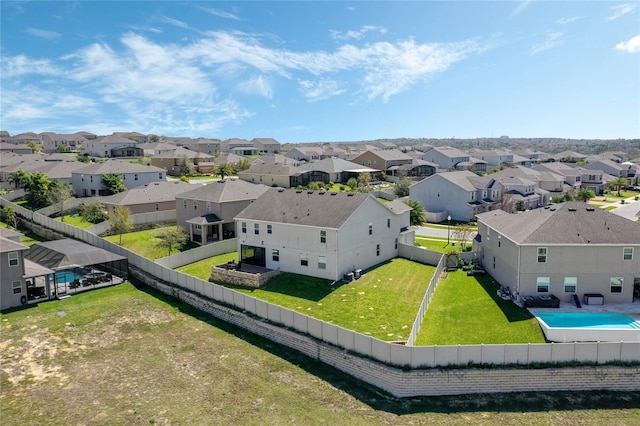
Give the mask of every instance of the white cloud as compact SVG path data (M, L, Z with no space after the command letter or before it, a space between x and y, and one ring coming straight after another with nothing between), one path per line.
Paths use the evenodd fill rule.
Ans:
M61 37L61 34L57 32L53 31L42 30L30 27L29 27L25 29L25 32L33 36L50 40L53 40L58 38Z
M387 34L387 29L383 27L375 26L364 26L359 30L351 30L346 32L342 32L337 30L330 30L330 35L333 39L338 40L349 40L347 39L359 40L363 39L367 33L371 32L375 32L381 35Z
M625 42L618 43L615 47L617 49L629 53L640 53L640 35L638 35Z
M12 78L30 74L55 75L59 74L60 70L51 61L44 59L37 59L28 57L24 55L12 56L2 56L0 60L2 73L1 72L2 79Z
M555 23L561 25L572 23L582 18L581 16L574 16L572 17L566 18L562 18L558 19Z
M258 95L266 98L271 99L273 95L273 90L270 83L269 79L261 75L260 76L254 77L240 83L238 86L241 92L252 95Z
M520 2L516 8L511 12L510 17L513 17L518 15L524 11L530 4L533 0L525 0Z
M317 81L305 80L299 81L299 90L309 102L314 102L328 99L328 98L339 95L347 91L343 88L341 88L340 82L330 79L322 79Z
M240 20L236 15L221 10L208 7L200 6L198 7L202 10L203 10L208 13L225 19Z
M190 28L188 24L182 21L166 16L162 15L159 19L164 22L169 24L180 28L188 29Z
M532 55L557 47L563 43L563 32L548 32L546 38L543 42L536 44L531 48L530 52Z
M604 19L608 22L613 21L621 17L634 11L637 7L637 3L627 3L618 5L614 6L610 6L612 7L608 8L614 12L612 14Z

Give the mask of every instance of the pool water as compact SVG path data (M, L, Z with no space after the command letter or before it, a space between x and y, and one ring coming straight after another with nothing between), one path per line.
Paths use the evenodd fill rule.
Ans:
M578 328L601 329L640 329L640 322L628 315L617 313L588 313L566 312L537 312L536 316L545 323L548 327L557 328Z
M61 284L62 283L67 283L71 282L75 280L82 280L84 276L78 275L76 274L71 271L59 271L55 273L56 282Z

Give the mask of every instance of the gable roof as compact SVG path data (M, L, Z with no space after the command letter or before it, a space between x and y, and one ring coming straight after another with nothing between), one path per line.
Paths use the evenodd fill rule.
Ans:
M153 166L148 166L141 164L130 162L111 159L106 161L100 162L75 170L73 174L83 173L84 174L98 174L121 173L131 173L166 172L165 169Z
M236 216L236 220L252 220L329 228L336 229L340 228L355 211L371 198L374 202L380 203L369 194L361 193L333 193L318 191L288 190L276 188L271 188Z
M148 203L152 203L174 201L176 196L193 189L195 185L186 182L178 181L168 181L166 182L156 182L140 186L113 195L101 197L101 202L110 204L125 205L136 205Z
M203 201L209 201L218 203L248 200L255 200L267 191L269 187L265 185L252 183L238 179L223 179L177 195L177 198L184 199L189 199Z
M630 220L599 208L594 207L582 202L570 202L555 205L545 208L527 211L517 214L512 214L499 210L482 213L477 215L478 221L484 223L519 244L625 244L640 245L640 225Z
M29 248L21 243L8 239L9 238L0 237L0 252L5 253L5 252L9 252L23 250L28 250Z

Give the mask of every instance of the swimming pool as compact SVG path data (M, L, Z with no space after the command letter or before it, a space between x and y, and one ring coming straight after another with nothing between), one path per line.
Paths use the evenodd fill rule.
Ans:
M71 282L75 280L82 280L83 276L82 275L78 275L74 273L71 271L59 271L55 273L56 283L62 284L63 283L67 283Z
M548 312L534 312L548 341L562 342L585 341L640 341L640 320L628 315L620 313L592 312Z

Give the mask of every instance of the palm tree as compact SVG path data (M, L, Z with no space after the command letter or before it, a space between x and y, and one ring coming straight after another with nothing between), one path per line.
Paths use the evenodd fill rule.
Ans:
M410 212L410 224L418 226L426 222L426 216L424 207L420 203L419 201L413 200L408 200L404 203L413 209Z
M628 182L626 178L622 177L617 177L611 181L610 184L612 187L616 187L618 197L621 197L621 190L622 188L627 186Z
M14 172L12 172L9 176L9 182L14 184L16 190L20 186L24 186L29 180L29 172L28 172L24 170L18 170Z
M224 180L225 176L230 176L233 172L231 164L223 163L222 164L218 165L216 169L216 173L221 176L221 180Z
M14 229L17 229L17 216L15 211L12 207L8 206L3 209L3 210L6 221L13 226Z

